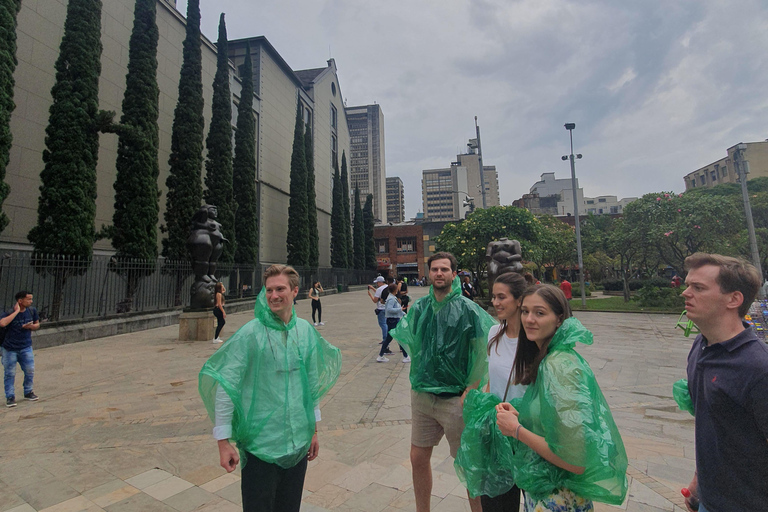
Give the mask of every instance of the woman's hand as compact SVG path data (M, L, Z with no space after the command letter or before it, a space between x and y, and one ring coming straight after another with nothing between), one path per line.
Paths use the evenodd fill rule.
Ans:
M504 436L513 436L520 424L519 421L519 413L511 404L504 402L506 403L501 403L496 406L497 416L497 425Z

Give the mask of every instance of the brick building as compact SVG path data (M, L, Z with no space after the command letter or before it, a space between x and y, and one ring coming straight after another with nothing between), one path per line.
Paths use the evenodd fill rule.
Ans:
M390 225L386 224L374 226L374 236L377 254L378 271L384 276L399 276L406 277L410 280L418 279L426 275L426 259L424 255L424 238L422 225L411 222Z

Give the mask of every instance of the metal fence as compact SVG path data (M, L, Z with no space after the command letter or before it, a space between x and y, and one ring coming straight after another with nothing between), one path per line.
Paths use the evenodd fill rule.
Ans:
M190 263L186 261L173 261L162 258L154 261L140 260L118 260L114 257L95 255L88 259L50 255L42 256L23 251L9 251L0 256L0 303L5 311L13 307L15 293L24 290L34 295L34 304L42 319L50 321L80 320L111 317L140 312L150 312L187 307L190 300L190 288L194 280ZM259 292L263 273L269 265L220 264L216 273L227 289L227 298L251 297ZM301 278L300 291L304 293L318 279L326 289L340 288L345 291L350 285L371 283L376 272L327 268L313 269L297 267Z

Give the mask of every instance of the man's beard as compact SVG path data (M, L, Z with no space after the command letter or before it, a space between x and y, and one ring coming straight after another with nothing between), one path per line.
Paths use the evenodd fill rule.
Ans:
M445 283L447 283L443 286L438 286L437 284L433 283L432 285L435 290L443 291L450 290L452 286L452 281L446 280Z

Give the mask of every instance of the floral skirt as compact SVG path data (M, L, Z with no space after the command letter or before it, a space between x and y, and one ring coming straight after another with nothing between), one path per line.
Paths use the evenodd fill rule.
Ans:
M525 503L524 508L525 512L592 512L594 509L592 501L575 495L572 491L566 489L562 489L538 501L531 498L528 493L524 493Z

